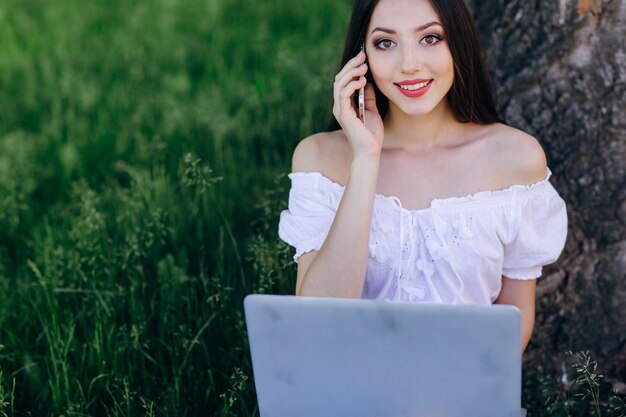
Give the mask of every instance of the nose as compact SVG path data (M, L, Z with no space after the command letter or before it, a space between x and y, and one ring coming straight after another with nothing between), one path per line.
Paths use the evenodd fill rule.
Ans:
M404 45L402 49L401 65L400 68L403 73L411 74L416 72L422 69L422 60L419 51L419 47L412 42Z

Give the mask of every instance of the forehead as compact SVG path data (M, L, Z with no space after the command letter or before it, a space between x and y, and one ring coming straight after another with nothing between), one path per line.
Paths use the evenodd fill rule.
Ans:
M392 29L403 30L412 29L429 22L436 21L440 22L439 16L429 0L380 0L375 7L369 25L368 33L375 27L384 27Z

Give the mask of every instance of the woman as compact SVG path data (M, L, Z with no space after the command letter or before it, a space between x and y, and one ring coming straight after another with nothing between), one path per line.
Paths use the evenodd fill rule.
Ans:
M281 214L279 233L281 238L296 248L298 267L296 291L297 295L373 298L392 301L489 304L495 303L516 305L522 313L522 352L528 344L534 324L536 279L541 275L542 266L555 261L563 249L567 228L565 204L548 181L550 174L544 153L536 138L502 123L496 113L492 93L481 57L477 34L463 0L356 0L347 37L341 70L334 79L334 119L329 130L301 140L293 155L289 209ZM353 95L365 86L365 115L363 123L355 112Z

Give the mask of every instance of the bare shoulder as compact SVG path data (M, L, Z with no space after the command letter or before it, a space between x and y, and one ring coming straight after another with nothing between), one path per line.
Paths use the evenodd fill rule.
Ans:
M510 184L531 184L544 179L547 171L547 163L544 150L537 139L524 131L502 124L493 124L487 130L485 138L489 143L488 150L494 169L503 180Z
M351 149L342 131L337 131L316 133L301 140L294 150L292 161L292 172L319 172L328 177L338 182L344 182L351 158Z

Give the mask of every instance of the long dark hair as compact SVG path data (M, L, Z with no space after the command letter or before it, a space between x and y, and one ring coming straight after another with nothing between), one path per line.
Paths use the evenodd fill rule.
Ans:
M447 95L448 102L457 120L461 122L472 122L480 124L487 124L504 121L497 115L493 85L483 60L479 37L470 13L463 0L429 0L442 21L447 41L454 63L454 80L451 88ZM366 32L375 7L379 0L355 0L345 42L340 69L359 52L361 44L366 37ZM374 86L378 111L383 119L389 108L388 100L380 91L375 84L369 71L366 76L368 82ZM332 116L327 131L332 131L340 129L340 125Z

